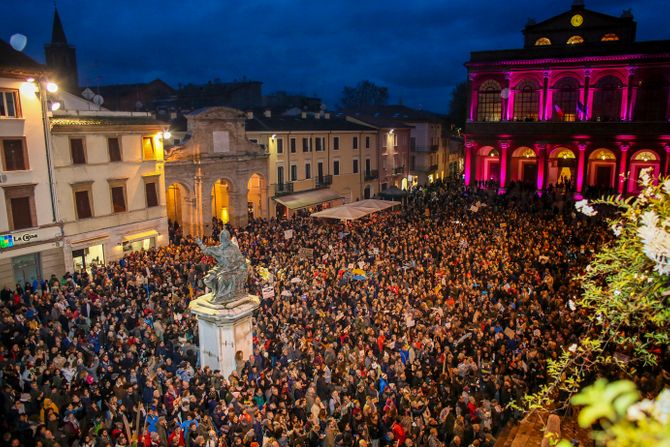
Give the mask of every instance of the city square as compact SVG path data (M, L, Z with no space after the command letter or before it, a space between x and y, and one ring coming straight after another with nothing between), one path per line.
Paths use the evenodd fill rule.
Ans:
M633 12L598 12L578 1L555 9L555 15L525 23L522 49L468 48L467 74L452 87L450 111L433 112L406 99L391 102L387 88L366 80L344 88L338 105L328 106L318 96L282 91L264 95L263 82L246 79L172 85L161 79L100 85L77 64L77 54L61 6L49 12L51 36L35 57L20 29L0 38L0 134L2 169L0 203L0 423L3 446L145 446L474 447L667 445L670 441L669 288L670 261L670 40L637 40Z

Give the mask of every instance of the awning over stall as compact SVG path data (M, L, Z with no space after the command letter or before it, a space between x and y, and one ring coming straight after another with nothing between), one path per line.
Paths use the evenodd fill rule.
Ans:
M123 236L123 242L128 243L146 239L151 237L155 237L159 235L159 233L155 230L150 230L142 232Z
M342 199L343 197L335 191L328 189L320 189L316 190L313 190L295 193L274 198L275 201L282 204L291 210L294 210L308 207L335 200Z

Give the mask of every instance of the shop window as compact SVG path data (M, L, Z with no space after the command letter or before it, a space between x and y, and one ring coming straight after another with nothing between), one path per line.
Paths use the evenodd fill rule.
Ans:
M105 265L103 244L93 246L72 251L74 271L78 271L89 270L90 272L91 267L99 265Z
M123 242L123 249L124 253L135 251L139 251L143 250L146 251L152 248L155 248L156 244L156 238L154 237L144 239L130 242Z
M25 140L21 138L15 139L3 139L2 144L4 167L4 171L29 170L28 159L28 154L26 149Z
M41 270L40 253L33 253L25 255L13 257L11 260L14 277L17 284L23 285L27 283L31 283L35 280L42 280Z

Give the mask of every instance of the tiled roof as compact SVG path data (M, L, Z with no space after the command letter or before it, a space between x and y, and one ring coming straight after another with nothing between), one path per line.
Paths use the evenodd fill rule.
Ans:
M165 125L157 120L151 117L113 116L57 116L50 119L51 128L61 127L108 126L150 126L161 127Z
M246 120L246 130L251 132L276 131L374 131L372 127L347 121L340 118L328 118L323 117L316 119L308 115L307 118L288 116L281 116L268 118L263 116L254 116L254 118Z
M12 48L10 44L0 39L0 71L6 71L24 73L36 73L45 71L45 67L26 55Z

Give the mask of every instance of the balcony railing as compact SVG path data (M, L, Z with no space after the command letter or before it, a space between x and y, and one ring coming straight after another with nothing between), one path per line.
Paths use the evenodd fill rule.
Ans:
M319 177L315 178L315 188L320 189L329 187L332 183L332 175L326 175Z
M278 196L293 193L294 189L294 184L290 182L288 183L279 183L275 185L275 195Z
M365 180L370 180L377 179L379 175L378 172L378 170L369 170L365 172L364 177Z
M554 135L558 136L571 135L588 135L592 137L603 135L609 136L613 134L658 135L670 132L670 122L614 121L605 122L589 121L562 122L552 121L543 121L521 122L509 121L489 122L473 121L466 124L466 132L477 134L489 134L496 136L501 133L514 134L514 136L527 136L536 137L541 134L544 140Z

